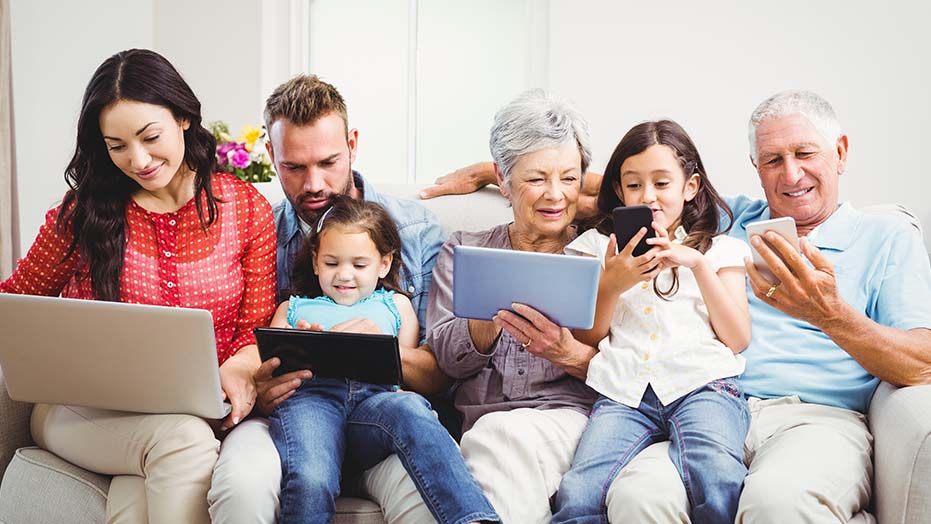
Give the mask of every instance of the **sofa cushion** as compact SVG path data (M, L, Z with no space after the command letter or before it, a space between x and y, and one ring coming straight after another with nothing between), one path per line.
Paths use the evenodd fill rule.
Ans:
M381 508L375 503L365 499L344 496L336 499L336 514L331 521L331 524L384 524L385 522Z
M0 368L0 422L0 460L0 478L18 448L32 445L29 424L33 404L11 400L8 394L2 370Z
M71 464L44 450L32 447L17 450L4 475L0 487L0 524L22 524L40 522L65 522L77 524L99 524L105 521L106 502L111 478L92 473Z

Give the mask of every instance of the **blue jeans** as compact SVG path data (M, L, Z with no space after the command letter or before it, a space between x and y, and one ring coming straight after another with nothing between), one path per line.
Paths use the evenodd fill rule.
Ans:
M691 521L696 524L733 523L747 470L743 460L743 447L750 421L749 410L734 379L716 380L665 406L657 398L651 387L647 388L639 407L635 409L601 396L594 405L589 423L579 443L570 469L563 477L557 493L553 523L607 523L606 500L609 487L619 473L640 451L657 442L667 440L671 442L669 454L681 477L691 506Z
M339 495L341 471L352 474L371 468L392 454L397 454L435 519L441 523L459 524L482 520L500 522L498 516L469 471L454 441L438 421L424 398L413 393L391 391L389 387L347 380L315 377L304 382L292 396L276 408L270 417L270 433L281 458L282 476L279 523L329 523L335 511L335 498Z

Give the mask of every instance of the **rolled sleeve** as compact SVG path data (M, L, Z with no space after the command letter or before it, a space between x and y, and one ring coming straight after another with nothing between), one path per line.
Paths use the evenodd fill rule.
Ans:
M427 341L436 356L440 369L449 376L455 379L463 379L478 373L483 367L487 366L495 352L484 354L478 352L471 338L467 319L455 317L452 310L453 249L462 243L460 233L454 233L439 251L433 270L426 317L429 328Z

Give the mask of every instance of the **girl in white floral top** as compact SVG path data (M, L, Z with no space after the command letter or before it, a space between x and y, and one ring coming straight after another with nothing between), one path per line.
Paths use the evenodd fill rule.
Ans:
M744 359L738 355L751 340L743 261L750 251L745 243L719 233L720 209L730 218L730 211L710 183L698 152L686 132L677 123L666 120L635 125L620 141L606 168L597 203L605 218L570 244L566 252L601 257L603 266L594 328L574 334L580 340L599 347L599 353L591 360L586 383L600 394L569 471L563 478L557 495L554 522L606 522L606 496L613 479L638 453L655 442L669 440L671 457L683 480L695 523L733 522L746 471L743 461L743 444L749 424L748 409L734 378L744 371ZM646 205L652 209L655 238L646 240L652 249L637 257L632 250L647 233L644 227L624 246L617 246L611 216L613 208L625 205Z

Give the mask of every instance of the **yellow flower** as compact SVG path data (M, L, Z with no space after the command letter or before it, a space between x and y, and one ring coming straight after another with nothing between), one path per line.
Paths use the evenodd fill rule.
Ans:
M243 129L242 132L237 140L239 142L243 142L247 151L251 152L255 142L262 134L261 128L254 127L246 125Z

